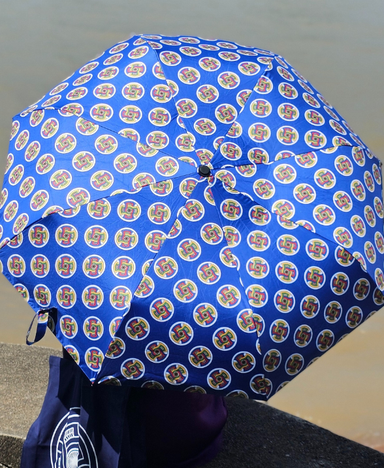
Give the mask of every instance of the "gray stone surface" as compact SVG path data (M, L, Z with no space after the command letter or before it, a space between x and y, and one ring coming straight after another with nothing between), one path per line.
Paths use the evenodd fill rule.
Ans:
M384 467L384 454L339 436L303 420L260 403L239 399L227 399L229 415L224 437L224 448L216 458L204 467L209 468L329 468L340 467L357 468ZM49 354L60 355L59 351L46 348L4 344L0 343L0 468L18 468L20 459L22 444L30 426L39 414L47 386Z
M384 467L384 454L337 435L301 419L263 404L246 400L232 399L228 402L229 416L224 441L224 450L209 464L204 465L204 468L333 468L339 467L358 468Z
M48 361L51 354L60 355L59 351L48 348L38 347L30 347L22 345L13 345L0 343L0 468L2 463L7 467L19 467L20 456L23 442L31 425L38 415L45 395L48 379Z

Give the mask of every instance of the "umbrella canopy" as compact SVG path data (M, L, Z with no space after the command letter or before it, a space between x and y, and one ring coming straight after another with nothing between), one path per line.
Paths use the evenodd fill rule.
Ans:
M3 273L39 315L41 324L50 322L52 331L92 381L111 379L120 384L237 395L258 399L267 399L382 306L384 237L380 162L321 94L279 54L230 42L183 36L139 35L115 45L51 90L47 95L14 118L5 179L0 201L1 260Z

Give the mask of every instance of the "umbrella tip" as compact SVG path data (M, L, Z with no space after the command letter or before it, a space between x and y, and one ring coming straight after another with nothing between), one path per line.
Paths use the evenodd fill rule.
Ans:
M204 165L200 165L198 169L198 174L203 177L209 177L211 175L211 171L209 166Z

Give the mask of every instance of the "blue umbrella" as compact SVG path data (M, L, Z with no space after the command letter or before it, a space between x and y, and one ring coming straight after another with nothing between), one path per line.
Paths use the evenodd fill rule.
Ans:
M271 52L226 41L184 36L139 35L117 44L80 69L14 118L6 174L0 200L1 261L3 273L36 312L41 330L48 325L91 381L214 393L264 399L270 397L383 305L383 208L380 163L340 115L311 84L282 57Z

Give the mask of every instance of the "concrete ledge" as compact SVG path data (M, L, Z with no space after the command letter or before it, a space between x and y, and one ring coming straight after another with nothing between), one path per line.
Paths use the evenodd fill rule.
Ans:
M224 440L224 450L210 463L203 468L262 468L329 468L344 467L353 468L384 467L384 454L342 437L299 418L278 410L267 405L247 400L233 399L228 400L229 417Z
M25 345L16 345L0 343L0 467L4 466L12 468L19 468L20 459L23 442L31 425L38 415L46 392L49 370L48 363L50 355L61 355L60 351L48 348L36 347L29 347Z
M24 438L13 436L5 435L0 433L0 468L4 466L9 467L19 467L21 454ZM6 465L2 465L1 462L6 463Z
M204 468L325 468L346 467L351 468L384 467L384 454L339 436L303 420L263 404L252 401L239 399L227 399L229 417L225 432L225 443L222 452ZM19 468L22 445L30 426L39 414L46 390L48 378L48 360L50 355L60 355L59 351L53 349L0 343L0 468Z

